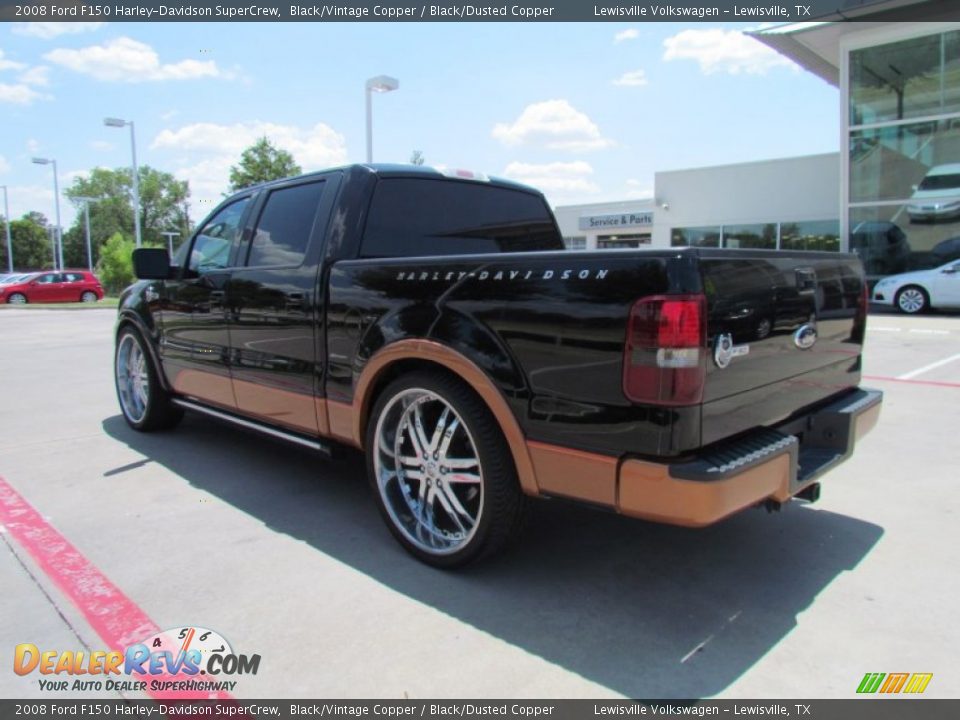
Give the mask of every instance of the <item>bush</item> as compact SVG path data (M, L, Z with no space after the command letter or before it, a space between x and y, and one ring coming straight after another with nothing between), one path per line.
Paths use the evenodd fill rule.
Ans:
M113 234L101 247L100 257L97 266L97 274L108 295L116 295L135 280L133 272L132 253L135 247L134 241L118 232Z

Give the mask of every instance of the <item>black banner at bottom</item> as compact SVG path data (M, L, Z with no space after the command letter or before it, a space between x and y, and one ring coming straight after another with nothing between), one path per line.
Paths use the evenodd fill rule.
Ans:
M720 717L747 720L751 718L802 718L806 720L936 720L960 717L960 699L952 700L892 697L839 700L699 700L695 701L565 700L398 700L246 700L212 701L144 700L0 700L0 720L50 718L139 718L161 720L177 718L276 718L282 720L328 718L352 720L379 720L399 718L493 718L569 720L624 718L645 718Z

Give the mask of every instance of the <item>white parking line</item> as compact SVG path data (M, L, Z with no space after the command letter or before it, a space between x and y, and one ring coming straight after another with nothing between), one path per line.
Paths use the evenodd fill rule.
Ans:
M897 377L900 380L907 380L912 379L931 370L935 369L960 359L960 354L957 354L941 360L919 368L915 370Z
M902 332L902 328L882 327L868 327L868 331L885 332Z
M910 333L927 334L946 335L950 334L950 331L945 330L929 329L911 329Z

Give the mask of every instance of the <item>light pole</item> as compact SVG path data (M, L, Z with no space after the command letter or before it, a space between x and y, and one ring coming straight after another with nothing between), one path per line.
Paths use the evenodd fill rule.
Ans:
M366 159L368 163L373 163L372 114L372 92L384 93L399 89L399 80L390 76L380 75L367 80L365 85L366 115Z
M55 248L54 261L55 269L63 269L63 255L61 231L61 223L57 169L57 164L55 159L47 158L35 158L31 158L33 163L43 165L51 164L53 167L53 176L55 200L56 226L54 232L54 240Z
M168 251L171 258L174 254L173 247L173 237L181 235L179 232L171 231L165 231L161 233L161 234L167 237L168 245Z
M137 248L141 247L140 202L138 172L135 137L134 122L116 118L105 118L103 122L105 126L112 127L124 127L129 125L130 129L132 158L133 190L135 233L135 243Z
M83 203L85 219L85 230L86 250L88 262L88 270L93 271L93 266L91 244L91 235L89 213L89 203L98 201L101 198L77 196L72 198L74 201Z
M14 269L13 260L12 240L11 236L7 185L1 186L4 193L4 214L6 229L6 241L8 260L8 271L12 274Z

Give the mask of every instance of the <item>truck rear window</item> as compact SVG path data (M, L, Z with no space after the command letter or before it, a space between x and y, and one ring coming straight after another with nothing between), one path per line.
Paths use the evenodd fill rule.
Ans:
M361 246L361 257L368 258L559 250L564 248L561 236L542 197L517 190L471 182L399 178L388 178L380 181L376 186Z

